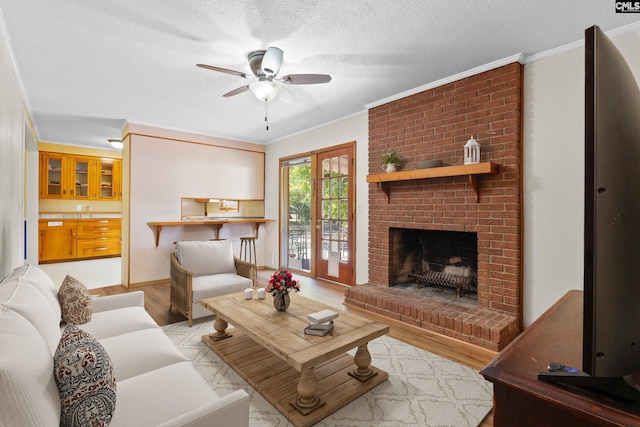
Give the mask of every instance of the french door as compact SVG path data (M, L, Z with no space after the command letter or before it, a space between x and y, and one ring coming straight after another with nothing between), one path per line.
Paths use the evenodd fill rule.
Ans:
M349 143L340 146L281 160L281 233L280 264L290 269L306 272L311 276L348 284L354 284L354 235L355 176L353 155L355 143Z
M354 256L353 252L354 232L354 173L353 144L343 147L323 152L317 154L316 186L315 247L316 277L322 278L348 284L354 284Z

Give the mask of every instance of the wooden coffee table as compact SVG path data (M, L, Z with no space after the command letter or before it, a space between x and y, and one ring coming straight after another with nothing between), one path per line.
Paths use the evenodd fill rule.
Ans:
M370 321L360 316L330 307L292 293L290 306L286 312L275 311L271 294L264 300L252 299L247 301L242 293L201 300L202 305L217 315L214 325L215 333L202 336L202 341L227 363L291 422L297 426L311 426L389 378L387 373L370 365L371 357L367 347L368 342L389 332L387 325ZM306 315L328 308L339 313L339 317L335 319L333 333L322 337L306 335L303 330L309 323ZM353 358L345 352L354 348L358 348ZM228 330L229 323L234 327Z

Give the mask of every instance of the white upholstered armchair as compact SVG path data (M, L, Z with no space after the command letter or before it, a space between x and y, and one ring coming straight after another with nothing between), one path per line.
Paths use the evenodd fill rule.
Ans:
M170 308L174 307L188 318L191 327L194 319L213 314L199 304L202 299L240 292L247 288L253 287L256 274L256 266L234 256L231 240L217 240L215 241L181 241L176 243L175 252L171 254L170 275Z

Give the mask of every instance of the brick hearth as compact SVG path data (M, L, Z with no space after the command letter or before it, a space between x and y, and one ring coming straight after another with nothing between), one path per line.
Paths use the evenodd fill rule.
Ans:
M479 201L465 176L392 182L388 198L376 183L369 184L369 283L347 289L345 303L382 314L439 333L494 350L502 350L522 329L521 251L521 115L523 70L521 64L514 63L373 108L369 112L369 173L380 173L380 155L390 148L398 149L403 159L401 170L416 169L419 160L442 160L445 166L463 164L463 146L472 134L481 145L481 162L494 162L500 166L499 173L479 177ZM415 294L411 291L390 286L390 254L389 231L391 227L401 228L476 232L478 237L478 296L476 305L459 302L444 303L436 298Z

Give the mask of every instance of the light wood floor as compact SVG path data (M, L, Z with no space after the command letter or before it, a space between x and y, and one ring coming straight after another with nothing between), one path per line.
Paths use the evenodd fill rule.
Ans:
M335 283L311 279L300 275L295 276L301 283L301 295L339 309L353 311L364 317L389 325L390 331L388 335L394 338L474 369L480 370L495 356L495 352L461 342L366 311L356 309L344 305L344 296L345 286ZM162 283L128 288L119 285L89 290L92 294L104 296L140 290L145 292L145 307L147 311L160 326L187 320L183 315L174 310L169 310L169 281ZM258 287L265 287L272 271L259 269L258 276ZM483 427L493 426L493 412L491 412L479 426Z

